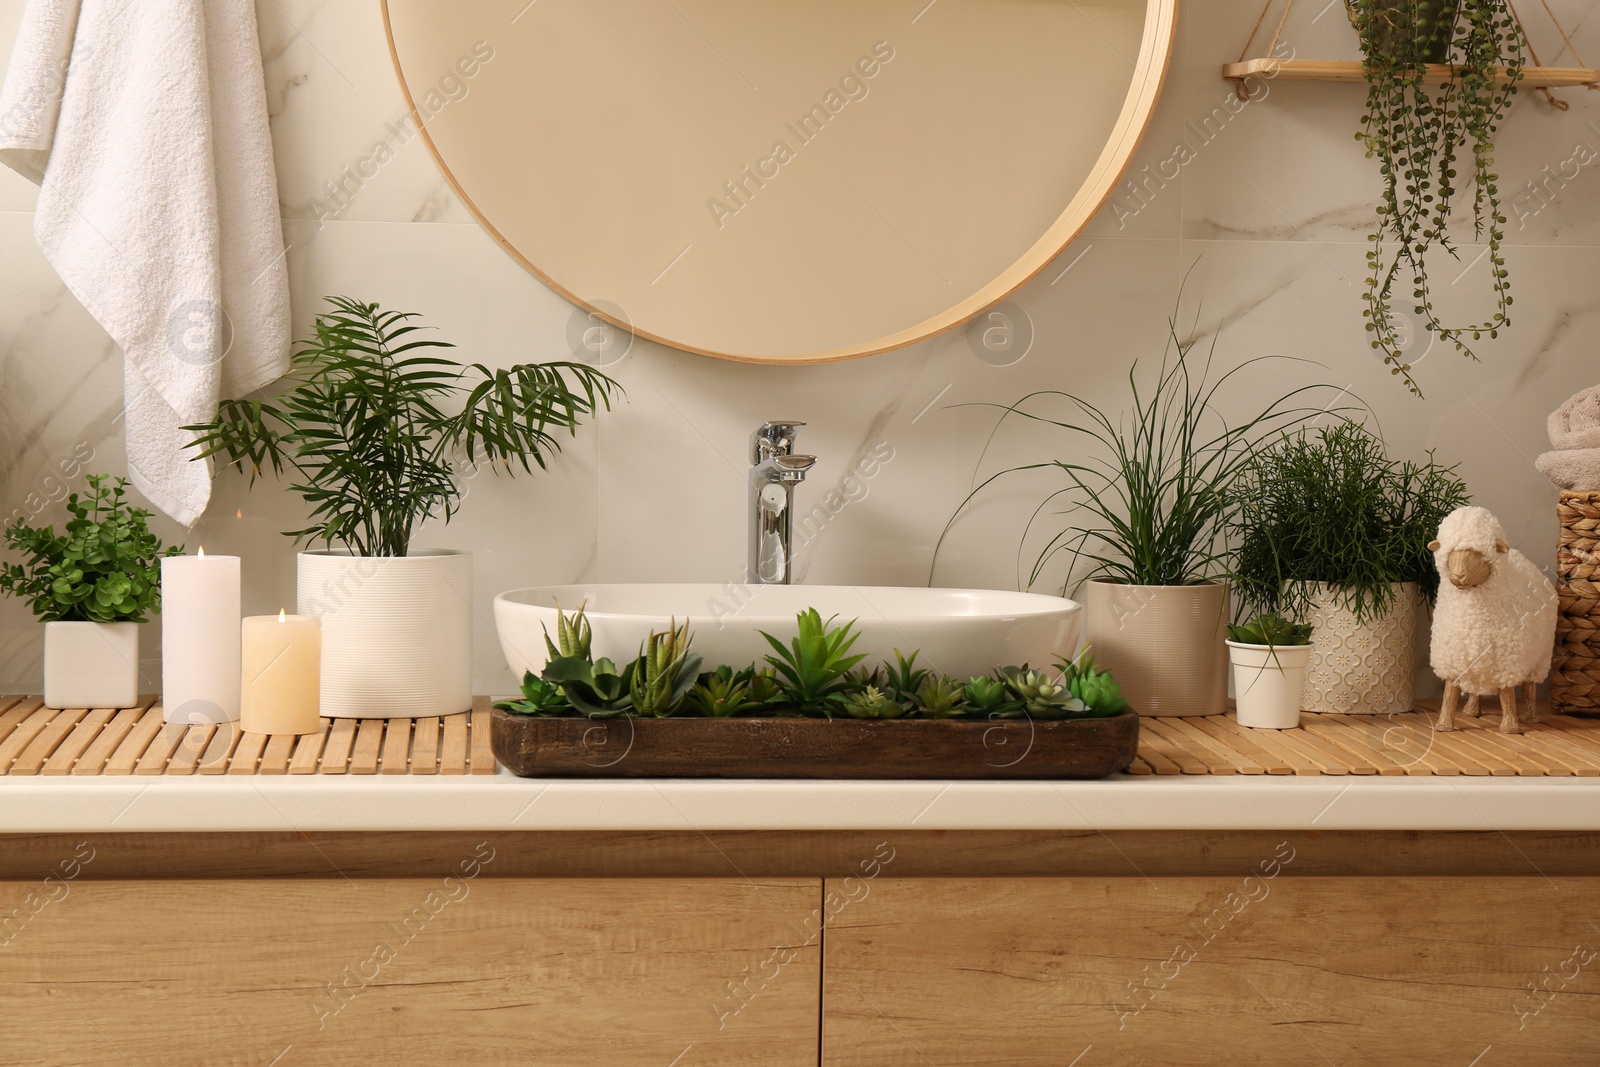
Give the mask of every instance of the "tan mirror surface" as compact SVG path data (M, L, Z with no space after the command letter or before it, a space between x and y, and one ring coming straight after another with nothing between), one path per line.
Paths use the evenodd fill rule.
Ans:
M1138 143L1160 88L1171 47L1174 0L812 0L762 3L732 0L386 0L386 14L397 70L441 168L482 223L520 261L565 296L646 336L686 350L752 361L799 362L849 358L909 344L959 324L1014 290L1058 254L1103 202Z

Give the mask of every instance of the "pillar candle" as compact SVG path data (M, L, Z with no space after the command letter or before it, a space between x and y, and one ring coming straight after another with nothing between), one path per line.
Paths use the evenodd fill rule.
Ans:
M282 611L276 616L253 616L242 620L242 729L247 732L270 734L304 734L318 731L320 723L321 620L314 616L286 615Z
M162 593L163 709L166 722L211 723L234 721L240 717L241 684L241 581L239 557L205 555L202 549L199 555L166 557L161 560Z

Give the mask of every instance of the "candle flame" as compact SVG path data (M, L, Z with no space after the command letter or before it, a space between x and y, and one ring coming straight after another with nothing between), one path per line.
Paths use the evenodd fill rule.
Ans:
M199 558L204 558L204 550L202 545L198 551Z
M277 620L281 623L286 621L285 609L281 609Z
M236 509L236 519L242 519L242 509Z

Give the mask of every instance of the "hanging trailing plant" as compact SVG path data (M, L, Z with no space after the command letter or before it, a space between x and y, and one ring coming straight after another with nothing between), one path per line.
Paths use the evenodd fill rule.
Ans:
M1494 136L1522 76L1526 41L1507 0L1346 0L1361 43L1368 97L1357 138L1380 163L1385 186L1367 258L1369 271L1363 315L1372 346L1414 395L1422 395L1402 349L1407 340L1405 323L1397 318L1394 302L1409 282L1413 309L1424 330L1475 359L1469 344L1508 326L1512 300L1502 247L1504 222L1494 164ZM1447 326L1438 317L1432 297L1426 259L1436 249L1461 258L1448 226L1464 187L1471 190L1474 241L1484 241L1496 306L1492 314L1473 325ZM1429 84L1426 64L1453 61L1452 74L1440 84ZM1469 173L1467 183L1458 183L1461 169Z

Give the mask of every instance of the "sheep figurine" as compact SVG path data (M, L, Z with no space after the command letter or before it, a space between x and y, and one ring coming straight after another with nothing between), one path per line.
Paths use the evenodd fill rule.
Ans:
M1536 686L1550 674L1558 599L1552 584L1528 558L1508 546L1502 525L1487 509L1463 506L1446 517L1440 525L1437 539L1429 544L1442 580L1434 617L1430 654L1432 669L1446 684L1437 730L1454 730L1454 715L1460 695L1466 693L1465 715L1477 716L1480 696L1498 694L1502 711L1500 732L1521 733L1517 704L1517 686L1525 686L1527 712L1521 721L1537 723Z

